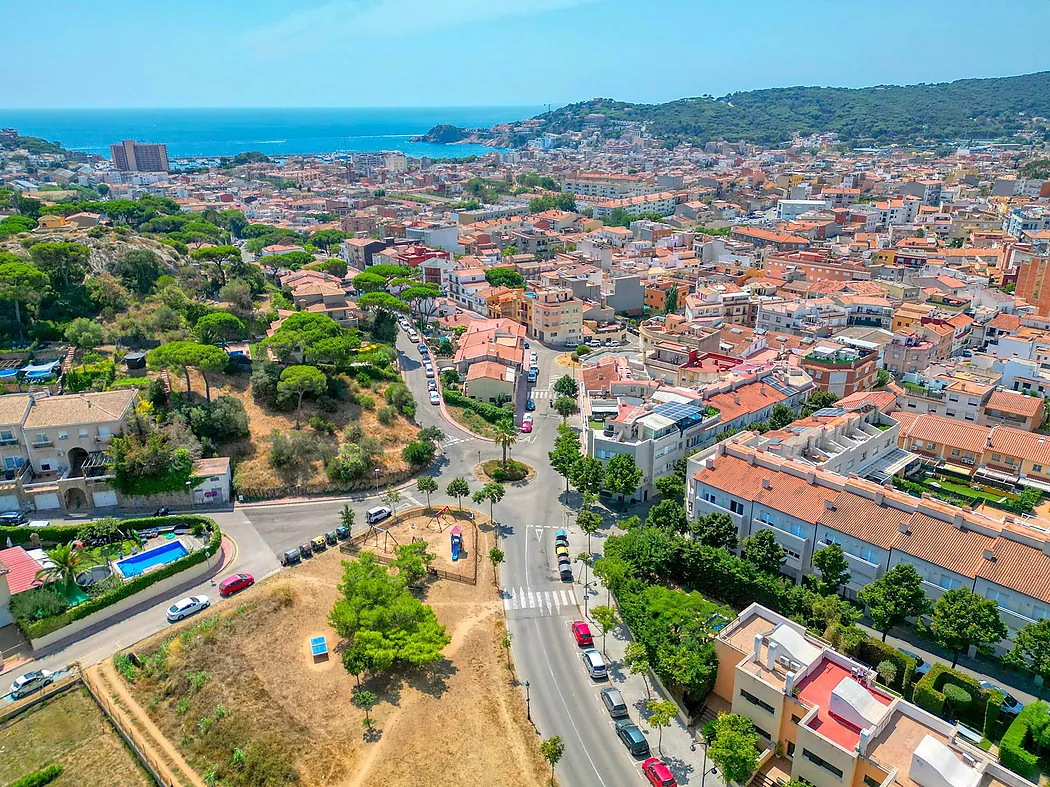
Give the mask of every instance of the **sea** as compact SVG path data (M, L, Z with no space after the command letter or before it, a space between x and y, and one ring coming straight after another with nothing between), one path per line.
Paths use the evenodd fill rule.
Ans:
M91 109L0 109L0 127L17 129L20 134L59 142L67 149L110 157L109 145L126 139L167 144L169 159L228 156L247 151L258 151L274 157L295 154L327 154L395 150L417 157L464 157L492 152L493 148L471 144L444 145L410 141L439 123L474 129L524 119L542 113L544 107L367 108Z

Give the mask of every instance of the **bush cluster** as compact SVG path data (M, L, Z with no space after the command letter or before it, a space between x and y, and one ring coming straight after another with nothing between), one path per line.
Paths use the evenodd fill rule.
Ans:
M446 387L444 391L444 397L446 404L471 410L489 423L496 424L507 419L514 411L472 399L453 389Z
M1032 781L1038 781L1040 755L1050 752L1050 710L1045 702L1039 701L1026 706L1004 733L999 745L999 759L1001 764L1010 770Z

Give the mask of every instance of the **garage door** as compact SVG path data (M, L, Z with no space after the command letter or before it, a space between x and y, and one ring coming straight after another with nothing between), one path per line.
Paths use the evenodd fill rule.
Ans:
M0 511L20 510L21 508L18 497L15 495L5 495L0 497Z
M93 498L94 506L99 508L106 507L113 507L117 505L117 496L115 491L102 491L98 492L93 492Z
M35 506L37 511L56 509L60 507L59 498L58 494L54 493L49 494L41 494L34 497Z

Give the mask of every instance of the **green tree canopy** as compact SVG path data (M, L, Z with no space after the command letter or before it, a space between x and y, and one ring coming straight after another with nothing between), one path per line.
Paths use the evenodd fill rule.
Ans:
M157 281L165 272L164 263L156 253L147 249L130 249L116 259L111 266L112 271L128 289L140 295L147 295L154 291Z
M205 344L221 344L245 336L246 327L243 321L231 313L222 311L215 311L202 316L195 325L194 331L199 341Z
M786 552L777 541L775 536L771 530L764 528L753 535L744 540L742 553L743 559L755 566L758 570L773 576L779 576L781 566L786 558Z
M928 614L930 610L930 602L922 587L922 578L914 567L908 563L899 563L876 580L859 591L858 597L867 607L875 628L882 633L882 640L885 641L889 629L911 617L918 617Z
M935 640L953 654L952 669L957 665L959 653L966 651L971 645L982 646L994 645L1009 635L1007 627L1001 620L996 602L982 597L965 588L956 588L945 592L935 603L929 629Z
M523 289L525 286L525 278L519 273L509 268L496 267L486 270L486 281L494 287L505 287L513 289Z
M642 474L635 462L633 455L628 453L618 453L608 461L605 474L605 487L612 492L623 496L626 502L636 491L641 480Z
M32 261L41 270L49 276L51 280L64 287L82 283L88 270L90 250L83 245L67 242L42 242L31 246L29 250Z
M720 713L713 725L713 740L709 741L707 752L709 758L722 769L722 774L726 780L746 784L758 767L758 736L751 721L742 715Z
M318 396L327 390L327 377L316 367L305 365L292 365L282 371L277 387L280 394L291 396L295 396L297 400L295 429L300 428L300 416L303 397L308 393L314 396Z
M841 587L849 583L851 576L848 562L841 546L832 543L814 553L812 561L814 566L821 575L820 586L820 592L825 595L833 595L838 593Z
M13 304L20 337L22 336L22 325L21 308L23 304L39 304L49 287L50 277L35 266L9 253L0 251L0 299Z

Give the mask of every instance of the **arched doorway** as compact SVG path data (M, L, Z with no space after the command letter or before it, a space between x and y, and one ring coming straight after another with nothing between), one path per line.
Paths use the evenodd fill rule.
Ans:
M87 508L87 499L84 491L75 487L67 489L64 496L65 508L68 511L79 511Z
M81 475L83 465L88 457L88 452L84 449L80 447L74 447L68 451L68 459L70 472L70 476L73 477Z

